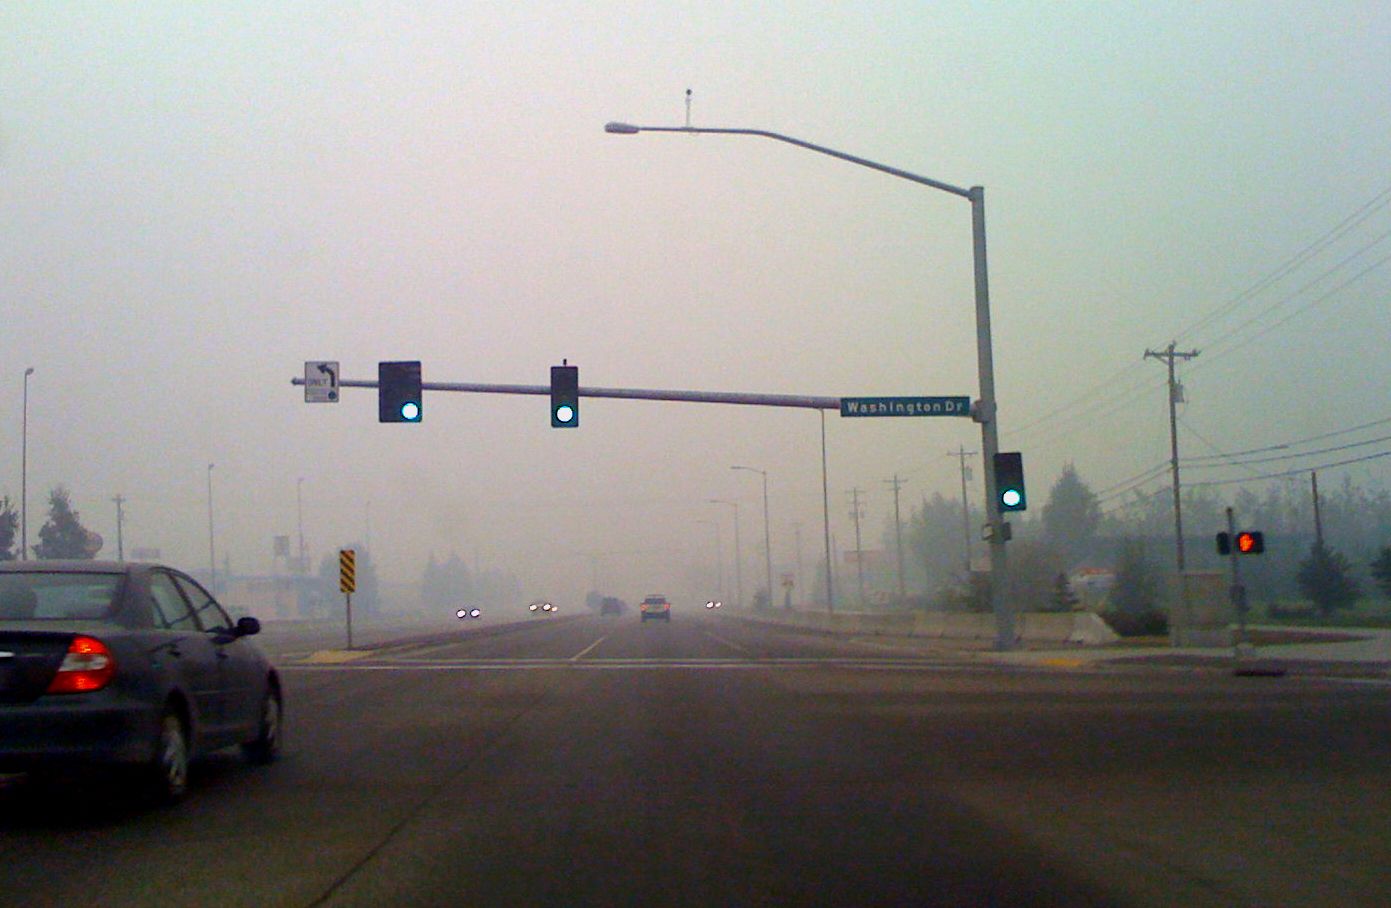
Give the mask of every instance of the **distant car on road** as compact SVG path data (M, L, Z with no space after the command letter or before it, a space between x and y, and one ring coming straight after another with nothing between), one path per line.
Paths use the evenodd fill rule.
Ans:
M623 601L615 597L604 597L601 602L600 609L600 615L621 615L624 611L626 607Z
M261 630L258 620L248 616L235 621L192 577L157 564L80 561L0 562L0 772L44 773L68 767L114 766L132 769L154 801L172 803L186 794L190 761L212 751L239 744L248 762L266 764L278 756L283 726L283 692L276 668L250 638Z
M549 601L536 601L529 604L528 608L529 612L535 615L553 614L558 611L557 607Z
M670 621L670 614L671 604L664 595L658 594L646 596L640 606L641 619L644 623L649 619Z

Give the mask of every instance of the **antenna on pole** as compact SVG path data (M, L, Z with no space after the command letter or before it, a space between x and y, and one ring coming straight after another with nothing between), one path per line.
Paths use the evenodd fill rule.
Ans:
M692 126L691 115L692 93L692 89L688 88L686 91L685 103L686 109L686 119L685 126L688 130Z

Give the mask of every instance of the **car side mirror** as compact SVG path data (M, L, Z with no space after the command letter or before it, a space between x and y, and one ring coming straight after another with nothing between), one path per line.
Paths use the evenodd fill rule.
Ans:
M261 632L261 624L257 618L249 616L245 616L238 619L235 629L236 636L241 637L256 635Z

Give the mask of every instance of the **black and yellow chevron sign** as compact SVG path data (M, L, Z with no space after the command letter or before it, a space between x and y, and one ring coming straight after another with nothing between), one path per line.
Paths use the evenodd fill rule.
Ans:
M347 593L355 592L356 588L355 573L355 551L351 549L342 549L340 553L340 592Z

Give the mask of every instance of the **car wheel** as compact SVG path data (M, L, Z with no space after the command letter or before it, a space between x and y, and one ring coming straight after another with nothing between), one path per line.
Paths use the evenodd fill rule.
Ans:
M183 798L187 792L190 755L189 742L183 721L175 711L169 709L161 718L154 756L146 769L146 779L152 798L156 803L164 805L174 804Z
M279 755L283 724L283 712L281 699L277 690L273 687L268 689L262 701L257 737L242 744L242 752L245 759L254 765L265 765L274 761Z

